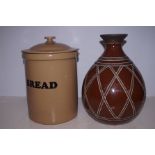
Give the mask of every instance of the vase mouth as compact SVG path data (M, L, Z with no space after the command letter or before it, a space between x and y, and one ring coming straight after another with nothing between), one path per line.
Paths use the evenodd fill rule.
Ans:
M104 43L122 43L126 41L124 40L127 36L129 34L101 34L100 36L103 40Z

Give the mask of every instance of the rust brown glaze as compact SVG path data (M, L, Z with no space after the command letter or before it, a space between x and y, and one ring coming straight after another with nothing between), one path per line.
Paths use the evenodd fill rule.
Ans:
M101 35L102 40L101 42L105 49L104 52L90 69L86 75L83 83L82 92L82 97L85 109L91 117L100 122L111 124L120 124L128 122L135 118L138 115L144 104L146 96L145 84L140 72L131 60L126 55L123 51L122 46L125 42L125 38L128 34L108 34L104 35Z

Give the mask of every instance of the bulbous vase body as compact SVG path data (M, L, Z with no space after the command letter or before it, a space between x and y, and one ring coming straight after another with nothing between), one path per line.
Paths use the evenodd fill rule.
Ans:
M104 52L90 69L86 75L83 83L82 92L82 97L84 106L86 110L89 114L91 116L96 120L104 123L113 124L120 124L125 123L130 121L138 115L144 104L146 96L146 93L144 81L139 71L132 61L126 55L122 50L122 46L125 42L124 40L127 34L109 34L100 36L104 40L101 42L106 50Z

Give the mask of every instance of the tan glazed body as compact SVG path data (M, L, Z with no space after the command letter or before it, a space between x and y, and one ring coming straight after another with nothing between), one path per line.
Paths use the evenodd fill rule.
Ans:
M65 122L70 120L74 118L77 114L77 98L78 100L77 91L77 65L76 65L78 53L77 54L77 49L74 49L66 45L54 42L53 39L56 37L44 37L48 40L45 43L34 46L32 48L23 51L23 57L25 61L26 82L27 86L27 98L29 113L30 118L34 121L44 124L57 124Z

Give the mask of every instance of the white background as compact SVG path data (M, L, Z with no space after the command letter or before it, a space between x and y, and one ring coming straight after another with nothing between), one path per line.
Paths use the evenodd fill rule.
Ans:
M130 57L141 72L145 81L147 92L147 96L155 96L155 90L154 92L155 84L154 80L155 78L155 73L154 69L155 65L155 27L100 27L94 27L96 26L88 27L60 27L54 27L0 27L0 90L0 96L26 96L25 83L25 78L24 67L21 55L21 50L28 48L39 43L45 42L44 37L49 35L56 36L55 42L64 43L76 48L79 48L79 52L78 73L78 96L81 97L81 89L83 80L86 73L91 66L103 52L103 47L99 42L101 39L99 34L110 33L127 33L128 37L126 38L127 42L124 46L124 50L126 54Z

